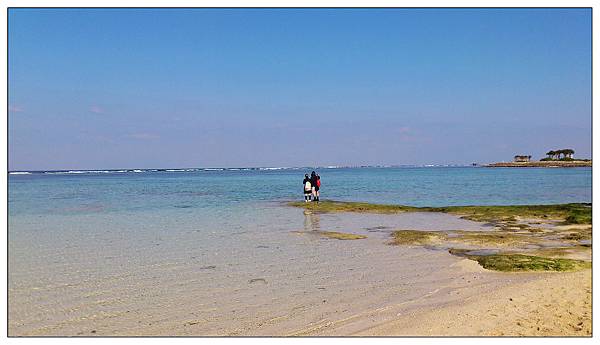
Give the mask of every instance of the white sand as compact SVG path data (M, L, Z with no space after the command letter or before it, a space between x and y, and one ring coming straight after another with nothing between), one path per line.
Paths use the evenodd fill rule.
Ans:
M378 325L356 333L356 335L391 335L466 336L591 336L591 269L569 273L541 273L539 279L530 282L516 283L501 289L474 296L440 307L417 310L410 314L400 316L395 320Z

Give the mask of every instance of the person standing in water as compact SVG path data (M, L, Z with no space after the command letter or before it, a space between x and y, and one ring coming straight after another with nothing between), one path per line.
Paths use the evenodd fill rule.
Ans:
M312 199L316 201L316 190L317 180L315 171L313 171L311 172L310 181L311 185L312 189L311 188Z
M319 192L321 184L320 175L317 174L316 177L315 194L315 201L317 201L318 202L320 198L320 194Z
M305 202L310 202L311 200L312 186L311 181L309 178L308 174L305 174L305 176L303 182L303 186L304 192Z

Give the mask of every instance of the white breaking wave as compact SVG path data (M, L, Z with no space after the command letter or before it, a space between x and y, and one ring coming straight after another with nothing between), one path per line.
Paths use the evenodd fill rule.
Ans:
M280 170L289 169L289 167L267 167L263 168L259 168L259 170Z
M127 173L140 173L163 172L191 172L214 171L269 171L288 170L311 169L310 167L255 167L251 168L247 167L245 168L194 168L172 169L132 169L110 170L85 170L51 171L27 172L29 171L17 171L9 172L10 175L25 175L38 173L45 174L104 174ZM318 169L336 169L349 168L344 166L330 165L331 166L318 167ZM433 167L438 165L424 165L424 167ZM392 166L376 166L379 167L394 167Z

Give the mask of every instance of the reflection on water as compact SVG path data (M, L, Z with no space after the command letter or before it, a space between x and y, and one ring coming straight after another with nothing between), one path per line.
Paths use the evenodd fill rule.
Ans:
M304 230L307 231L319 231L321 230L320 223L320 215L312 212L308 210L305 210L304 213L305 218L304 221Z

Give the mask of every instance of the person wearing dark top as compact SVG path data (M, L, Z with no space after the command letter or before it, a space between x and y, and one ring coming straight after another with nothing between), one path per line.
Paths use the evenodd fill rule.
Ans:
M315 171L313 171L311 172L310 181L311 185L312 199L316 201L316 191L317 179Z

